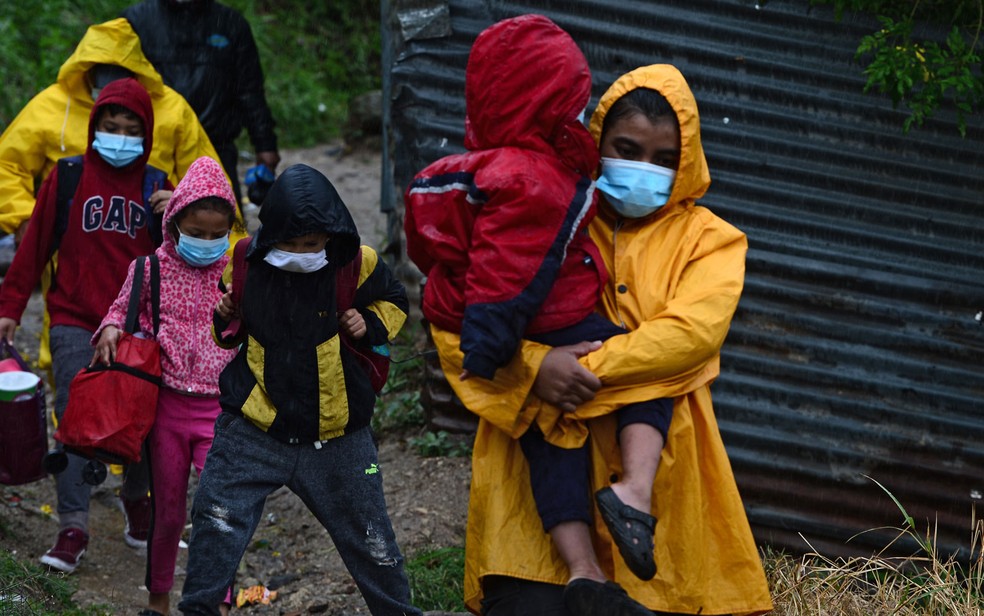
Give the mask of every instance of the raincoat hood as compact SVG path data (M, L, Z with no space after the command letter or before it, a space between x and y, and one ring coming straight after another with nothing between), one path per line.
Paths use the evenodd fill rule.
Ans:
M85 159L87 165L94 164L110 167L92 146L96 130L96 121L103 107L110 104L117 104L127 108L139 117L144 124L143 152L137 160L117 170L120 173L139 173L141 178L153 147L154 115L151 101L147 91L135 78L117 79L106 85L101 91L90 113L88 128L88 138Z
M161 77L144 55L140 45L140 40L126 19L118 18L107 22L90 26L72 54L62 65L58 73L57 82L62 85L72 98L87 104L91 101L91 89L87 77L88 71L97 64L108 64L121 66L132 72L152 97L162 96L164 92L164 85Z
M259 214L261 225L254 237L247 252L248 260L261 259L275 243L311 233L326 232L332 237L326 249L329 264L341 266L351 261L359 250L360 238L354 222L347 208L332 184L322 173L304 164L297 164L288 168L278 177L269 190Z
M674 185L666 206L660 209L655 216L670 210L675 206L689 206L705 194L710 184L710 176L701 141L699 116L696 101L684 77L675 66L663 64L658 64L638 68L620 77L602 96L590 121L590 131L596 142L600 143L605 116L617 100L635 89L646 88L657 91L665 97L675 112L679 123L681 154ZM600 209L603 214L609 213L608 204Z
M166 228L174 216L194 202L207 197L217 197L229 203L235 211L236 205L235 196L220 164L209 157L199 157L189 168L188 172L175 189L165 209L163 223ZM164 233L164 244L174 246L174 241L170 233Z
M585 109L590 98L591 78L586 59L571 37L548 18L538 15L523 15L496 23L480 33L472 47L466 70L466 121L465 146L469 151L511 146L558 155L569 167L589 176L597 166L598 154L589 134L578 117Z

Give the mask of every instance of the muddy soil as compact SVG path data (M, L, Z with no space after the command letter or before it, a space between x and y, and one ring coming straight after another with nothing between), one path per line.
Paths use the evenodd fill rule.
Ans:
M261 524L239 568L238 586L246 588L256 585L275 587L279 596L269 605L248 605L232 613L293 615L318 613L333 616L369 614L367 608L326 532L294 494L282 489L268 499ZM424 458L416 455L408 440L417 433L387 434L380 439L380 458L390 515L405 558L438 548L463 545L470 471L467 457ZM123 519L116 502L120 478L111 474L106 482L94 489L90 515L90 549L72 577L77 580L79 589L73 597L82 605L104 605L111 614L136 614L146 603L144 580L145 552L128 548L123 539ZM384 242L385 218L379 211L380 177L380 154L372 150L346 151L341 141L309 149L283 152L282 168L300 161L319 169L329 177L352 212L365 243L380 248ZM54 481L47 479L23 486L0 486L0 548L27 560L36 561L53 542L58 530ZM41 318L41 300L34 296L17 334L16 346L32 359L37 357L37 339ZM171 614L178 614L176 609L188 550L181 549L179 555ZM195 485L193 473L189 504Z

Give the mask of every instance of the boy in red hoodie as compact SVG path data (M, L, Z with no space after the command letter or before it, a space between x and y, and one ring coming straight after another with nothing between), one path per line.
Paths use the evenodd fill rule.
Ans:
M171 190L165 176L146 164L152 148L153 112L149 94L137 80L130 78L113 81L102 90L90 115L88 147L81 159L82 171L65 220L59 224L58 187L60 166L53 169L40 188L31 223L0 290L0 334L10 342L31 295L57 248L57 268L45 296L49 316L56 417L60 419L67 405L70 381L93 358L90 340L126 277L129 264L136 257L152 253L161 236L160 218L154 215L152 202L163 197L157 193L145 200L147 178L161 177L156 188ZM41 557L42 564L67 573L74 572L87 548L90 487L80 479L86 459L68 453L68 467L56 476L60 530L55 545ZM141 464L128 467L120 495L127 522L124 539L132 547L145 547L150 515L146 466Z

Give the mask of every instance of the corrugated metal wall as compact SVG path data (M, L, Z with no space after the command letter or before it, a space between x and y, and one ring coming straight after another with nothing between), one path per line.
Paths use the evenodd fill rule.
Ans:
M750 245L745 293L723 353L722 376L712 389L724 438L757 538L798 553L813 547L828 555L869 553L885 546L897 533L880 527L901 525L902 514L872 478L888 488L924 530L929 523L943 552L969 557L972 511L984 491L984 327L978 313L984 309L984 121L973 117L965 139L959 136L952 116L945 113L905 136L900 129L905 115L880 97L864 94L861 67L851 61L857 41L875 25L847 18L841 23L804 1L771 1L761 7L749 2L595 0L506 2L383 0L385 54L392 64L385 78L392 173L383 195L399 214L399 195L414 173L435 158L460 150L463 131L463 75L470 43L484 27L504 17L531 12L546 14L571 33L584 51L594 71L594 102L616 76L636 66L659 62L675 63L688 78L699 103L713 186L701 202L748 233Z

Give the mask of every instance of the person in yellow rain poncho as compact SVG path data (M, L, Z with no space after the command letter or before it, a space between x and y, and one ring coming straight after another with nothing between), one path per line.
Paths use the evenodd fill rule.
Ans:
M653 610L670 613L755 615L772 610L767 582L713 412L709 387L719 373L719 354L742 290L747 241L743 233L695 202L708 189L711 180L702 149L696 101L680 71L668 64L642 67L620 77L602 97L589 126L601 150L600 209L590 228L611 276L597 309L630 332L607 341L553 349L525 340L512 362L498 371L494 381L448 379L466 407L481 417L474 447L466 544L465 599L468 610L490 616L545 613L568 614L563 591L570 575L540 523L530 490L526 461L517 439L535 423L550 442L571 447L589 442L593 492L610 485L622 472L613 411L628 403L666 397L675 398L672 420L653 485L651 514L658 519L655 538L656 578L642 582L627 569L598 513L593 529L596 552L607 575L633 598ZM462 358L457 334L431 327L445 374L460 374ZM668 104L670 122L637 100L658 92ZM669 183L653 178L653 165L660 177L675 164Z
M87 145L89 116L99 89L109 78L133 75L149 91L155 119L153 145L148 164L166 172L172 185L177 185L197 157L206 156L219 161L218 155L191 107L181 95L163 83L162 78L143 54L139 39L125 18L116 19L90 26L72 54L61 66L56 82L33 97L0 136L0 232L22 234L35 206L35 189L61 158L84 154ZM45 326L38 365L43 368L51 366ZM230 240L233 245L244 233L241 217Z

